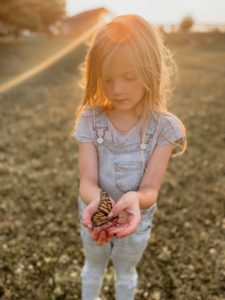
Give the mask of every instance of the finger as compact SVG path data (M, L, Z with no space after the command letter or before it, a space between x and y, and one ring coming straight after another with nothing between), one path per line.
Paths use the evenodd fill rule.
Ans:
M110 242L112 240L113 236L109 235L108 234L107 241L108 242Z
M141 219L140 215L138 214L134 214L136 215L130 215L129 218L128 223L123 224L117 227L118 228L113 228L108 230L110 234L116 234L117 237L123 237L129 235L135 231Z
M94 228L94 229L90 231L90 233L91 239L97 241L99 237L100 232L100 228Z
M96 233L91 232L90 234L90 238L95 241L99 240L98 239L98 235L94 234Z
M111 225L112 227L114 223L112 222L108 222L110 223L104 224L105 225L101 226L101 229L107 231L109 227L110 229Z
M91 212L88 208L88 207L84 209L82 215L82 224L86 227L90 229L94 228L93 227L91 220Z
M109 241L115 236L111 234L110 234L109 230L108 232L109 228L106 232L106 237L107 241Z
M106 244L106 240L105 242L102 242L96 241L96 243L98 246L102 246Z
M134 217L126 227L122 228L120 232L117 233L117 237L123 237L127 236L131 234L135 231L138 226L140 221L138 217Z
M114 228L118 228L116 227L120 226L122 225L118 223L118 220L117 222L113 221L114 222L111 222L107 228L107 232L109 232Z
M108 216L110 218L114 216L117 216L118 215L120 211L124 210L126 207L126 203L121 201L120 203L120 201L116 203L113 207L111 211Z
M108 235L113 237L114 236L115 236L118 230L118 226L114 227L110 227L107 231Z
M98 240L99 242L103 242L106 241L106 231L104 230L102 230L99 235Z
M125 229L128 225L126 224L125 224L118 226L109 228L108 231L109 234L113 236L115 236L116 234L116 237L118 233Z
M102 245L106 243L107 241L106 232L103 230L102 230L99 235L97 242L98 245Z

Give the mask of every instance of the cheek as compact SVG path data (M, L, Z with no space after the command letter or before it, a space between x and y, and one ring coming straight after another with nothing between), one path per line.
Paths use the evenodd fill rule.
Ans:
M130 92L134 95L135 95L139 96L144 94L144 87L141 85L137 83L138 84L133 84L130 88Z
M103 84L105 85L102 86L104 94L106 95L110 95L111 91L112 90L110 85Z

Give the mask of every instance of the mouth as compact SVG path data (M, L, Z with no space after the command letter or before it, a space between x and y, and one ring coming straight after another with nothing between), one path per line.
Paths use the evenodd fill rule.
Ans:
M123 102L129 100L127 99L113 99L114 102Z

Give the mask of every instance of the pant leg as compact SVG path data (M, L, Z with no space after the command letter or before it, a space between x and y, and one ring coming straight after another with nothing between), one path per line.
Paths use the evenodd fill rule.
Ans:
M138 279L138 275L136 269L136 267L141 258L150 238L151 230L151 226L149 226L142 231L142 223L136 232L131 235L127 237L123 238L119 238L113 239L112 259L116 274L116 300L131 300L135 299L135 290L137 285Z
M134 233L127 237L123 238L117 238L113 239L112 259L116 273L116 300L133 300L135 297L135 289L137 285L138 279L138 275L136 269L136 267L142 256L144 251L146 248L150 239L151 233L152 223L155 211L157 210L157 204L155 203L151 208L141 211L142 218L141 222L137 228Z
M98 246L95 241L90 239L88 229L81 225L81 236L83 244L85 258L85 262L82 271L81 275L82 279L82 300L94 300L98 298L100 291L104 272L111 254L111 247L110 242L103 246Z

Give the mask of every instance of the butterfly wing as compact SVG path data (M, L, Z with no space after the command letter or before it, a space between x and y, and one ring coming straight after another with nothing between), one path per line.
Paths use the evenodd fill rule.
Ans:
M99 227L107 223L108 223L108 218L105 214L100 211L96 211L92 216L92 218L91 219L94 226L95 227Z
M106 215L108 215L112 208L112 203L107 193L103 191L101 191L100 196L100 200L98 206L98 210L102 212Z
M112 203L107 193L101 190L100 195L100 200L98 205L97 210L92 216L92 222L95 227L98 227L103 225L109 222L110 220L108 217L108 215L112 208Z

